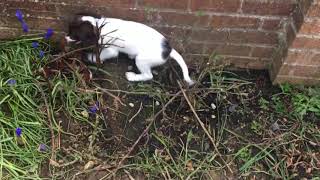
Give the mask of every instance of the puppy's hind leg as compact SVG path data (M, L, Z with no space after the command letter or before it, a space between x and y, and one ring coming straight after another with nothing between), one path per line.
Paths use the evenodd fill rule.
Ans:
M138 69L140 72L140 74L137 74L133 72L126 72L126 77L128 81L147 81L153 79L153 77L151 69L151 65L145 62L148 62L148 60L137 57L136 60L136 65Z

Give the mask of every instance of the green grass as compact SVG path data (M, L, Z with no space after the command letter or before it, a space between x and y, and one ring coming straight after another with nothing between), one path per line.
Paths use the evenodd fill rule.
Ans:
M55 119L57 113L64 113L71 118L80 121L88 123L88 117L84 116L81 112L86 111L88 107L88 102L94 101L95 93L82 93L77 91L81 83L78 76L75 74L68 78L61 74L54 77L49 81L54 86L50 89L45 80L38 72L48 61L50 49L48 44L39 38L31 38L7 42L0 44L0 179L39 179L40 167L50 156L50 139L49 124L46 110L49 109L53 112L52 120L53 125L52 129L56 132L64 133L59 124L60 119ZM40 59L38 55L39 51L30 46L33 41L39 41L42 48L47 52L44 58ZM40 144L44 144L48 147L46 152L40 152L38 149ZM44 91L50 107L46 107L41 91ZM22 129L22 136L18 137L15 132L18 127ZM12 85L9 84L10 79L16 80L16 84Z
M48 144L48 131L46 123L45 113L41 111L42 106L40 97L39 96L39 87L34 83L40 78L34 76L34 70L38 68L42 64L41 61L46 61L46 59L40 60L37 56L37 52L31 48L31 41L37 39L29 39L22 41L0 44L0 140L0 179L10 179L14 178L19 179L26 178L33 179L38 177L38 172L39 166L43 159L47 158L48 152L44 153L39 152L38 148L40 144ZM17 137L14 130L19 127L22 129L22 137ZM9 85L8 82L11 79L17 80L15 85Z

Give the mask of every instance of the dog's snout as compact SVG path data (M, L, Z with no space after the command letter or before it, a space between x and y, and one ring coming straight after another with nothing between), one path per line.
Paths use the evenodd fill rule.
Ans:
M71 38L69 37L71 36L65 36L65 39L67 43L73 42L77 41Z

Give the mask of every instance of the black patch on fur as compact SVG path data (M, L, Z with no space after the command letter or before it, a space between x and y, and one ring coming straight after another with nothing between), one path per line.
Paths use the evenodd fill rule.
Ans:
M172 50L172 46L171 48L169 41L167 39L163 39L161 46L162 44L162 57L163 59L167 59L169 56Z
M83 46L88 46L96 44L98 42L99 36L95 27L88 21L82 21L81 19L83 15L76 15L73 19L69 24L68 32L68 36L70 36L70 38L76 40L76 41L80 41Z

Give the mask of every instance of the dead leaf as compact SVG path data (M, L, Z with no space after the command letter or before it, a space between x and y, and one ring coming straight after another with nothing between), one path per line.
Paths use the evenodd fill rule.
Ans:
M193 164L194 163L190 160L189 160L186 165L186 169L189 171L194 171Z
M50 163L49 161L50 165L51 165L55 167L60 167L60 164L57 162L51 159L50 158Z

